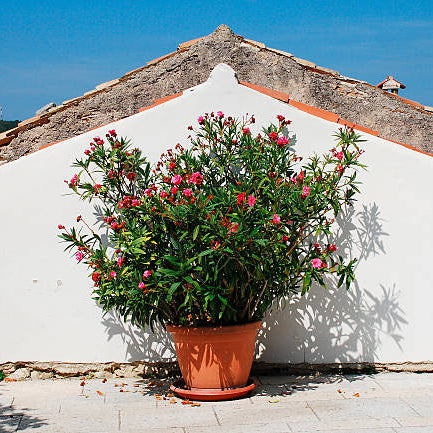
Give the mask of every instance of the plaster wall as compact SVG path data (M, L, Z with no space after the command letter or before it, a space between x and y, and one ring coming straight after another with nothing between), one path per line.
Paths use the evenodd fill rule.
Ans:
M0 328L2 332L0 362L23 360L85 362L173 359L172 343L162 330L151 334L123 324L113 315L101 316L101 311L91 298L91 283L86 269L65 254L57 236L57 224L72 225L77 215L94 218L92 207L70 195L63 180L71 178L75 170L69 167L75 158L81 156L93 137L115 128L119 135L130 137L151 161L156 161L161 153L179 142L187 144L188 127L201 113L222 110L227 114L241 116L247 112L255 114L257 129L282 114L293 121L289 132L296 137L296 152L305 156L326 151L333 146L336 124L315 117L238 84L233 72L228 66L219 65L206 83L184 92L182 96L156 107L42 150L0 167L1 202L0 223ZM303 299L291 298L284 310L272 312L266 320L257 349L257 356L265 362L336 362L375 361L379 362L424 361L433 360L433 340L429 337L433 324L433 278L431 273L433 228L433 209L431 187L433 183L433 158L376 137L365 135L363 162L369 167L360 173L362 193L356 205L340 223L339 243L347 253L359 258L356 286L347 293L344 288L326 291L318 286Z

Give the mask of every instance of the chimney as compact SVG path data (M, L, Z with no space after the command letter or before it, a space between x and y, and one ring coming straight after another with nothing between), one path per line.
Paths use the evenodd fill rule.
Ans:
M390 93L398 94L398 91L400 88L403 89L407 86L401 83L397 80L391 75L390 74L387 78L377 85L375 86L382 89Z

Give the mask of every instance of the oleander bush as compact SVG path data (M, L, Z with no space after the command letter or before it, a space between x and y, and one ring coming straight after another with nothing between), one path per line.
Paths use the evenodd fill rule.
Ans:
M166 323L188 326L214 326L239 324L261 320L274 301L299 293L303 295L316 283L325 287L328 281L349 287L354 278L354 259L346 263L334 244L336 225L334 221L344 206L351 206L358 192L357 169L364 166L358 160L363 151L359 148L360 137L351 129L340 129L336 134L336 146L322 156L313 155L306 162L293 151L289 130L290 121L279 115L276 122L265 127L257 136L248 129L256 122L253 116L237 119L220 112L200 115L197 128L189 127L191 143L185 148L179 144L165 152L154 166L149 163L140 150L111 130L104 139L96 137L82 159L77 159L73 165L78 171L67 184L83 200L98 201L102 218L94 225L77 216L79 227L67 229L61 224L61 237L67 244L66 249L89 268L94 287L93 295L104 310L115 310L138 325Z

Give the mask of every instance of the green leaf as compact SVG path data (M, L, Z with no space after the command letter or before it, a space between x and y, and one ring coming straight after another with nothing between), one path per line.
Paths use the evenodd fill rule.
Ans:
M171 300L174 293L179 286L180 286L181 282L176 282L174 283L173 283L168 291L167 300L168 301L170 301Z
M200 227L201 226L197 225L194 230L193 233L193 237L192 237L194 241L197 237L199 232Z
M311 275L309 274L305 274L303 280L303 285L301 295L303 296L309 289L311 285Z

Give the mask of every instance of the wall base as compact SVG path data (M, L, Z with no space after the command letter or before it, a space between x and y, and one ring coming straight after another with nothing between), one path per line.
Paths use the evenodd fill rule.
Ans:
M177 362L161 362L157 363L143 362L119 363L115 362L97 363L39 362L35 361L1 362L0 369L9 379L22 380L30 379L35 380L57 378L79 377L96 378L168 377L173 376L181 376ZM380 363L371 362L349 363L308 364L304 363L297 364L253 362L252 375L291 375L304 376L326 374L371 374L379 372L409 372L420 373L433 372L433 362L429 361L422 362Z

